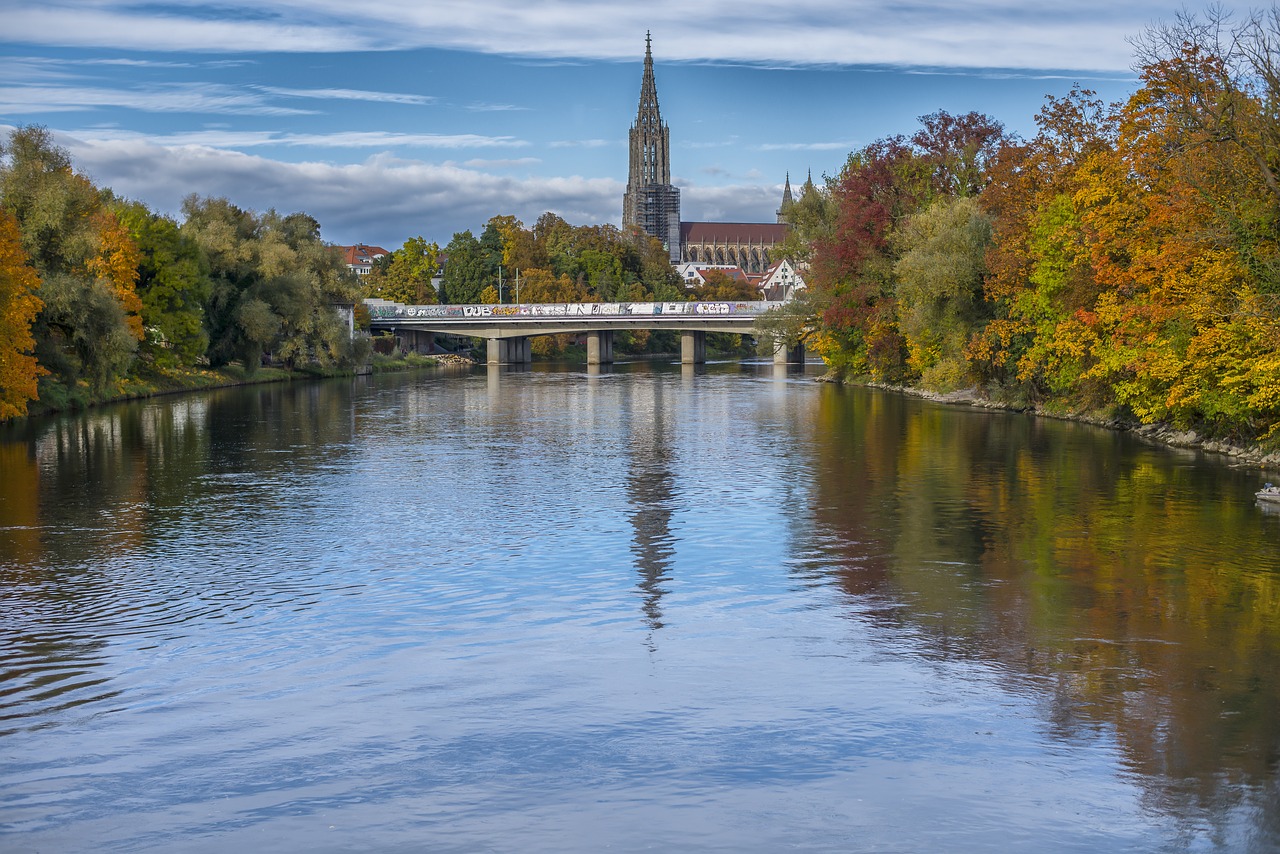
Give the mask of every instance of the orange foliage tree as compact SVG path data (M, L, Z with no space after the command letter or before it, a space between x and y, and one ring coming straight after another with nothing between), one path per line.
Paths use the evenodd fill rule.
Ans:
M28 265L16 219L7 211L0 209L0 421L26 414L28 402L36 398L38 377L46 372L31 353L36 344L30 327L44 303L35 295L40 283L35 271Z

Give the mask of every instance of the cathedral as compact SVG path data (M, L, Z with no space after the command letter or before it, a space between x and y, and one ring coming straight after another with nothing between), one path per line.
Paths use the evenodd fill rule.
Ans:
M672 265L687 262L716 266L738 266L747 274L763 274L777 259L771 257L787 235L786 213L794 202L788 176L776 223L682 222L680 218L680 190L672 184L669 151L670 131L660 115L651 49L651 37L646 33L646 48L638 111L635 123L630 130L628 181L623 203L623 229L637 228L659 239L668 250Z

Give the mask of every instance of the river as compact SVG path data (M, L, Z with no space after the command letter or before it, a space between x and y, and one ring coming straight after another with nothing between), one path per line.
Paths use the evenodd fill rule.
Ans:
M832 386L767 365L635 363L589 372L581 368L481 369L251 387L136 402L0 429L0 850L7 852L479 852L695 851L1054 852L1277 851L1280 838L1280 518L1253 503L1263 475L1090 426L932 403L885 392Z

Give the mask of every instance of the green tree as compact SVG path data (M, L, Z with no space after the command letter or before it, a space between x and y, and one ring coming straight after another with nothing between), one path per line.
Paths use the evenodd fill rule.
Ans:
M439 298L431 281L438 271L440 251L438 245L419 236L407 239L401 248L380 259L362 285L362 291L365 296L386 299L395 302L413 305L436 304Z
M895 265L899 326L908 348L908 365L919 375L925 388L937 391L950 391L970 383L965 348L984 309L982 301L985 253L991 241L991 221L971 195L957 198L939 198L929 208L909 218L901 234L902 254Z
M174 219L154 213L140 202L118 202L115 206L117 215L128 230L141 254L137 289L143 305L142 318L147 332L141 347L148 358L162 366L192 366L205 354L210 339L204 325L204 307L211 295L211 284L206 262L196 242L182 233Z
M447 258L443 278L443 284L449 300L452 304L478 304L483 290L489 283L485 251L470 230L454 234L444 251Z

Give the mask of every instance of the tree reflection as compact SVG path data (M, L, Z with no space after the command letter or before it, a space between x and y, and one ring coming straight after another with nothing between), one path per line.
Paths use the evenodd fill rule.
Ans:
M1151 807L1182 815L1220 816L1230 805L1251 800L1266 807L1259 821L1274 828L1276 802L1263 794L1274 789L1280 736L1280 528L1249 501L1255 479L1092 427L1007 414L947 408L886 394L834 389L824 395L813 439L818 444L816 522L841 566L834 578L859 604L859 614L894 624L909 624L929 639L922 655L969 657L997 664L1011 688L1039 696L1051 734L1070 741L1113 732L1132 771L1146 782Z

